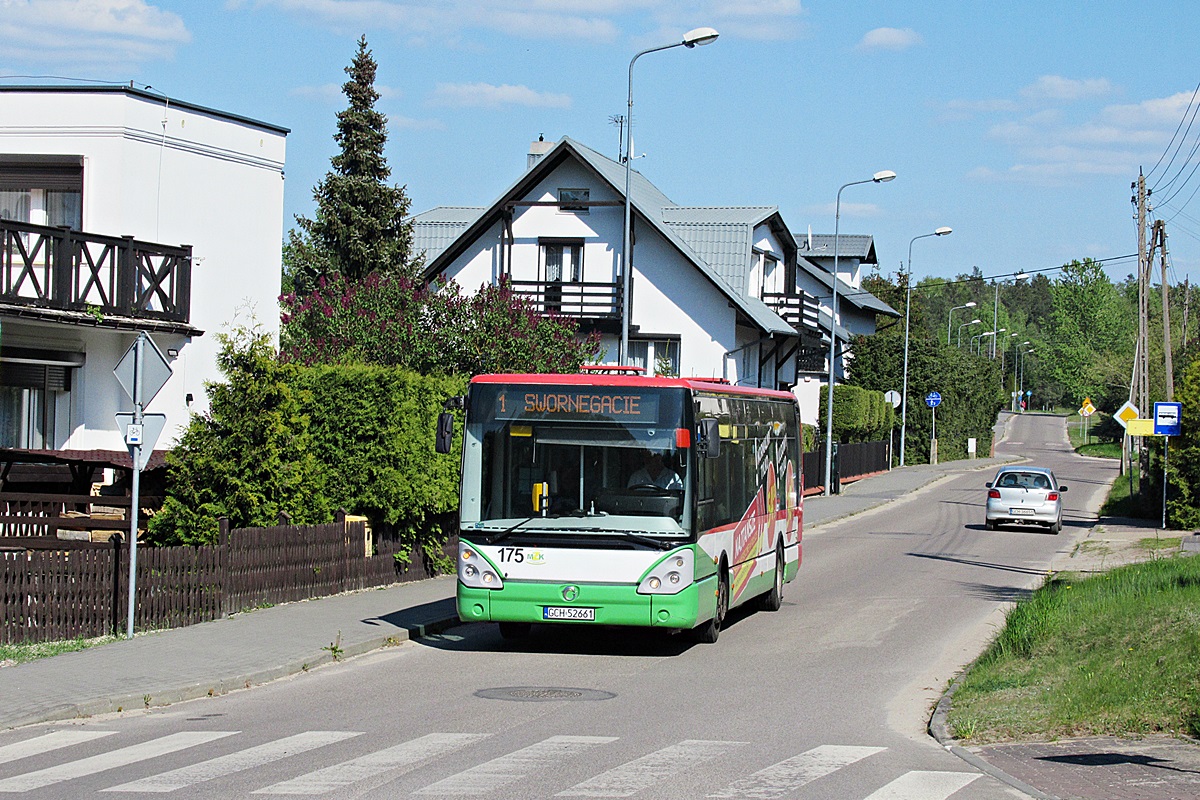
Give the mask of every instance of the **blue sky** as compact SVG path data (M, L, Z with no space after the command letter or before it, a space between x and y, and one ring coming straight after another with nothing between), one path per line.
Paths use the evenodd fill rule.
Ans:
M0 0L0 80L7 84L59 83L39 76L148 84L174 98L289 127L285 230L295 214L312 214L312 189L329 168L336 113L346 106L340 87L360 34L365 34L378 64L379 109L389 116L389 164L419 212L438 205L488 205L520 175L531 140L568 135L615 158L619 133L609 118L625 112L628 62L638 50L676 41L690 28L710 25L722 34L712 46L652 53L636 62L634 100L635 166L676 202L685 205L777 205L792 230L832 233L838 187L888 168L900 175L890 184L853 186L842 192L841 231L874 234L883 271L894 273L907 258L912 238L948 224L953 236L917 241L912 250L915 275L949 276L979 266L986 276L1052 267L1076 257L1111 258L1137 252L1129 189L1141 166L1158 189L1155 216L1166 222L1174 282L1200 274L1200 151L1200 118L1186 133L1179 127L1200 80L1194 48L1200 40L1200 15L1186 2L857 2L843 0L41 0ZM1117 280L1136 269L1128 260L1108 269Z

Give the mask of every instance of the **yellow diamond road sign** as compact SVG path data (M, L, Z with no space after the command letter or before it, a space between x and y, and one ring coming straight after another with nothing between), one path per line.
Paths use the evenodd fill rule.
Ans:
M1129 422L1138 418L1139 414L1138 408L1131 402L1126 402L1116 413L1114 417L1123 427L1127 427Z
M1096 409L1090 402L1086 401L1085 402L1078 412L1081 416L1089 417L1096 412Z

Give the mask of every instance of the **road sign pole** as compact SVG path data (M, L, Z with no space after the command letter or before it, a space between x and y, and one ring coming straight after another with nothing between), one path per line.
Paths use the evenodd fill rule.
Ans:
M132 640L134 633L134 622L136 603L137 535L138 527L140 482L141 440L140 434L132 448L131 511L130 515L128 605L126 638ZM135 344L134 372L133 381L134 423L140 427L143 423L142 380L144 368L144 346L146 334L140 331Z
M1162 529L1166 531L1167 525L1167 468L1170 436L1164 436L1163 471L1162 511Z

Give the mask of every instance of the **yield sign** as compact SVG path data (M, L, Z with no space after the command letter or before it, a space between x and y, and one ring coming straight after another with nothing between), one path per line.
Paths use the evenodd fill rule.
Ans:
M1116 413L1114 417L1123 428L1127 428L1129 422L1139 417L1139 409L1131 402L1126 402Z

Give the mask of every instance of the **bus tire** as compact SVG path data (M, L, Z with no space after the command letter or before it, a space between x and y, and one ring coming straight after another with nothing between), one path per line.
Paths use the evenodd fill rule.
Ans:
M524 622L499 622L499 630L503 639L510 640L515 640L527 638L531 631L531 624Z
M727 574L723 564L718 576L717 597L716 610L713 618L695 630L696 638L700 643L713 644L718 640L721 628L728 610L729 598L729 588Z
M774 582L772 588L760 597L760 609L771 612L777 611L781 608L785 575L784 551L781 543L776 549L776 566L774 572Z

